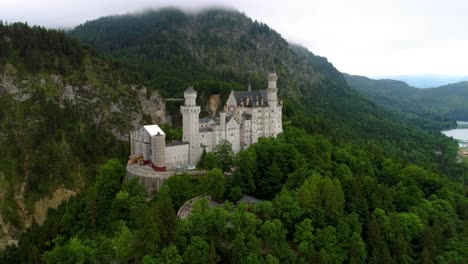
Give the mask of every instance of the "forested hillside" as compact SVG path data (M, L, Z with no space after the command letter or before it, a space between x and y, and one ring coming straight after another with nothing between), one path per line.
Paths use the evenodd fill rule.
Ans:
M461 82L435 88L420 89L412 87L405 83L400 81L383 79L384 80L375 80L362 76L344 75L350 87L360 92L371 100L405 116L406 119L411 123L425 129L440 129L454 126L453 120L468 120L468 82Z
M97 165L111 158L126 159L128 146L122 140L127 140L128 130L143 122L142 118L147 118L144 122L159 121L159 117L164 117L164 106L156 92L151 96L128 74L116 67L107 63L77 42L67 37L63 32L36 27L32 27L19 23L5 25L0 23L0 157L0 222L3 227L0 232L0 244L2 248L7 239L15 239L25 227L29 226L34 220L39 221L36 214L43 214L47 212L35 212L37 203L40 199L48 199L57 188L65 188L74 192L82 190L94 177ZM148 103L152 107L144 107Z
M235 84L240 84L246 89L249 79L253 89L261 89L265 87L264 77L266 73L275 70L278 76L279 95L284 101L284 114L295 124L305 128L310 132L324 134L338 142L361 141L366 144L373 140L386 147L389 156L400 156L415 162L420 159L419 150L432 161L436 157L432 153L445 144L440 142L442 138L416 130L412 127L398 124L404 123L400 116L388 112L365 99L349 88L341 73L325 58L314 55L305 48L290 44L277 33L266 25L252 20L239 12L222 10L209 10L195 14L187 14L177 9L165 9L157 11L150 11L137 15L110 16L87 22L75 28L69 34L94 47L112 59L116 59L129 69L142 74L142 78L163 94L180 97L184 88L193 83L199 92L201 106L205 105L210 94L220 93L223 100ZM178 114L178 108L169 106L170 113ZM403 139L406 144L393 144Z
M457 145L437 132L427 132L409 125L396 113L391 113L350 89L340 72L325 58L314 55L305 48L289 44L274 30L235 11L210 10L195 14L186 14L177 10L169 9L133 15L105 17L79 26L68 34L96 49L104 58L100 62L114 61L113 66L121 65L124 76L145 82L153 93L158 91L165 96L179 97L188 84L194 84L200 95L199 101L203 106L213 94L223 97L233 88L246 88L249 79L254 89L265 88L265 74L275 70L278 76L279 95L284 101L284 133L275 139L267 138L234 156L225 143L213 153L205 153L198 167L208 171L206 175L198 177L184 175L171 177L156 195L147 202L143 187L135 181L125 181L125 166L114 158L105 163L96 161L96 177L76 196L50 212L43 225L34 225L23 234L17 246L8 247L0 256L0 263L326 263L467 263L467 241L468 201L464 184L468 176L468 165L456 163ZM186 220L176 220L176 211L187 200L199 194L207 194L225 206L211 207L206 199L196 203L192 215ZM263 201L254 205L234 204L244 193L259 198ZM118 156L118 152L108 151L108 147L95 144L105 155ZM130 87L120 87L118 91L132 91ZM169 112L175 114L178 108L174 107ZM111 88L102 94L114 92ZM133 73L125 75L124 69Z
M461 183L433 173L422 167L400 160L386 157L383 150L368 150L354 146L335 146L323 136L309 134L303 130L288 126L278 139L264 139L236 156L226 155L225 148L221 147L213 154L207 154L202 162L210 171L204 177L172 176L150 202L146 202L144 187L135 181L124 182L125 167L114 159L99 168L95 183L79 195L51 211L43 226L34 226L23 235L18 247L10 247L0 255L0 261L8 263L151 263L465 263L468 259L466 226L468 215L468 202ZM187 200L199 194L208 194L219 202L224 202L223 206L210 207L207 199L196 202L190 217L183 220L176 219L176 210ZM244 194L254 195L265 200L257 204L232 204ZM222 172L223 164L236 168L232 176L225 177Z

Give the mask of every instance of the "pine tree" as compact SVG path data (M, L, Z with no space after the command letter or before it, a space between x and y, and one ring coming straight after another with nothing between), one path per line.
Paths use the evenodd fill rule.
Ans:
M158 191L154 205L155 218L157 219L160 237L161 241L163 245L168 245L174 238L176 234L176 213L173 207L171 197L169 191L169 186L163 185Z

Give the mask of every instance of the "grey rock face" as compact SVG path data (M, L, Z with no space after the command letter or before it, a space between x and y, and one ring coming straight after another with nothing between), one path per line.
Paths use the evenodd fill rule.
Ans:
M111 95L111 91L107 90L103 87L95 87L87 84L75 86L64 82L61 76L54 75L36 80L18 80L16 76L5 71L0 73L0 97L3 94L9 94L15 101L24 102L30 100L36 88L53 90L56 95L57 103L63 108L67 104L77 111L84 114L91 116L91 122L100 127L103 127L117 138L121 140L128 141L128 131L134 130L143 124L143 116L149 116L152 123L160 124L165 122L166 112L164 102L159 93L154 91L148 97L148 91L146 87L141 87L134 85L128 85L122 84L126 89L125 94Z

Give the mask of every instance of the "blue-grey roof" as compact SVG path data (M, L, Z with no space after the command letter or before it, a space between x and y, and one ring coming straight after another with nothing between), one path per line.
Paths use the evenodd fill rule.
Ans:
M249 107L254 106L254 102L258 99L260 105L261 98L263 98L263 106L268 106L268 95L267 90L257 90L255 91L233 91L233 94L235 98L237 105L241 105L241 102L244 102L244 106L248 106ZM249 98L249 102L247 105L247 99L245 98Z

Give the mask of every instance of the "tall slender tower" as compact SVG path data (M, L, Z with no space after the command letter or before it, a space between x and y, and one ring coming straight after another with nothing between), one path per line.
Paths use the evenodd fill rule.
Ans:
M277 91L278 91L276 82L278 78L277 77L276 73L270 73L267 78L268 82L268 87L267 91L268 97L268 105L270 110L268 114L269 116L267 123L268 121L268 129L269 135L265 135L268 136L275 136L279 134L278 123L282 121L277 119L281 119L281 109L278 108L277 95Z
M225 140L227 139L226 136L226 111L225 113L224 111L219 113L220 119L220 142L221 140Z
M199 126L199 122L200 106L197 106L196 103L197 92L192 88L194 87L190 87L184 91L185 106L181 106L181 111L183 119L183 141L187 141L190 143L189 156L189 164L194 165L199 159L201 154L200 141Z
M152 161L157 171L164 171L166 170L165 159L165 150L166 146L165 139L165 133L161 131L151 138L152 142Z

